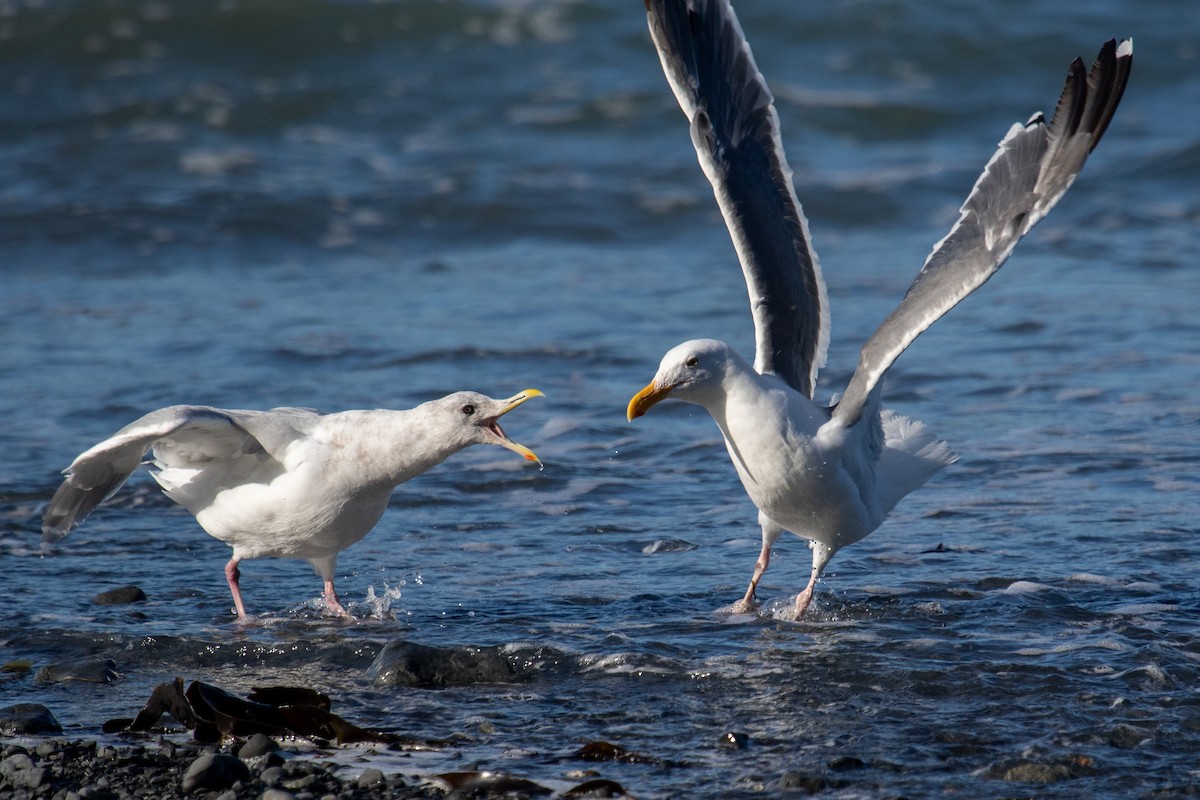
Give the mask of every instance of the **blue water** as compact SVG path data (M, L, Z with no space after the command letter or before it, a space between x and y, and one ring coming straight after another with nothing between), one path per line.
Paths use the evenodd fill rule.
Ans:
M0 675L0 704L44 702L72 736L96 737L105 718L132 715L156 684L180 675L240 691L268 683L315 685L351 720L458 745L419 757L350 748L318 755L420 776L473 767L510 772L561 790L591 767L638 797L774 796L799 775L823 777L831 797L1149 797L1200 788L1200 627L1198 620L1200 303L1200 15L1186 0L1049 4L739 2L741 21L777 97L786 145L830 288L834 338L820 395L843 389L863 340L898 300L1008 126L1054 104L1070 57L1092 58L1105 38L1135 37L1134 75L1115 121L1075 187L994 279L920 339L889 376L888 404L931 425L963 458L901 504L880 531L836 556L803 623L775 619L808 577L809 552L795 536L782 539L761 590L762 617L717 614L744 591L758 548L758 528L711 421L695 408L667 404L630 426L623 407L675 342L706 335L753 347L744 287L726 234L649 41L640 2L359 3L313 0L197 6L149 2L8 3L0 14L0 570L0 662L33 666ZM499 449L471 449L399 489L377 530L340 556L337 583L357 620L345 624L319 614L319 581L302 561L244 562L245 599L258 625L234 625L221 569L229 553L141 474L49 556L40 551L40 513L72 457L146 411L181 401L231 407L401 408L462 388L504 397L532 385L548 395L510 414L505 429L544 459L542 471ZM364 673L384 644L397 638L440 646L501 645L530 681L435 690L376 688ZM35 683L40 666L86 653L114 658L123 677L109 685ZM569 755L598 738L661 760L660 764L586 764ZM150 596L137 610L92 605L94 593L133 582ZM744 750L718 746L728 731L748 736Z

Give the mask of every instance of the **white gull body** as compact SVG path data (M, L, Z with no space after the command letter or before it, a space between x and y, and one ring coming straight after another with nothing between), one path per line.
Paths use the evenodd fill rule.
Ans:
M532 462L538 459L531 450L510 440L498 424L499 417L541 392L532 388L503 401L472 392L458 392L407 410L356 410L327 414L300 408L279 408L267 411L228 410L202 406L173 406L153 411L81 454L64 472L66 478L49 503L43 519L43 540L51 543L62 538L123 485L149 451L154 455L152 474L167 496L190 511L206 532L234 548L225 572L238 618L246 618L239 582L239 561L268 556L305 559L324 580L324 600L337 615L347 615L336 596L333 579L338 553L363 538L381 518L394 488L472 444L496 444L512 450Z
M747 592L732 609L740 614L756 607L755 590L769 564L773 544L785 529L809 540L813 552L810 579L795 601L795 617L806 612L817 580L834 553L875 530L898 502L958 457L923 424L882 408L880 390L885 372L917 336L995 273L1021 238L1055 205L1072 183L1111 120L1126 85L1132 60L1132 40L1106 42L1089 72L1076 58L1049 123L1040 113L1010 129L972 189L952 230L935 246L901 303L862 347L856 371L842 397L829 408L813 400L818 370L824 365L829 339L829 311L824 281L782 147L774 102L728 0L646 0L650 31L669 84L690 123L692 141L729 230L747 284L755 330L755 360L751 365L726 343L706 338L685 342L664 355L654 379L631 399L627 413L631 421L668 396L703 406L718 424L739 478L758 510L763 542Z

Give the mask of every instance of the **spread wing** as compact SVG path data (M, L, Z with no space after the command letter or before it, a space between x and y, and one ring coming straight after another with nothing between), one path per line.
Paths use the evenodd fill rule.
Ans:
M779 122L772 95L758 69L729 0L646 0L649 28L667 79L689 121L693 143L729 230L744 273L754 320L756 340L755 368L762 373L773 372L811 399L819 368L824 365L829 337L828 300L818 260L811 246L807 222L797 198L780 139Z
M149 413L83 453L64 472L66 478L51 499L43 519L43 541L54 542L65 536L91 513L97 505L114 494L140 464L150 448L161 448L169 459L198 464L224 461L244 454L265 453L263 445L234 420L232 412L201 406L172 406Z
M896 358L928 327L986 281L1001 267L1019 240L1041 220L1068 190L1110 123L1126 86L1132 62L1132 39L1118 43L1114 40L1105 43L1089 72L1079 58L1071 64L1065 86L1049 124L1040 113L1010 129L975 184L949 234L937 243L900 304L872 335L862 349L855 374L833 414L848 427L858 420L867 404L876 400L881 380Z

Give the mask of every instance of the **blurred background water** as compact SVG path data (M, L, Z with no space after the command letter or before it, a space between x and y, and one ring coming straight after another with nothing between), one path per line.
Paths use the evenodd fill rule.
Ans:
M317 686L353 721L457 741L455 749L408 759L353 748L330 756L417 774L481 766L560 786L581 743L602 738L662 762L599 767L638 797L769 795L812 775L837 796L1160 797L1200 788L1200 631L1196 590L1200 256L1200 13L1186 0L1000 3L742 0L738 14L777 98L784 139L830 287L834 338L820 396L842 389L863 340L898 300L1010 124L1053 106L1069 61L1114 36L1136 38L1133 78L1114 123L1075 187L992 282L927 333L890 375L888 404L931 425L963 458L902 504L880 530L833 560L809 618L795 625L772 616L807 580L809 553L795 536L782 539L761 591L767 612L755 619L715 613L742 593L759 546L756 523L712 423L699 409L669 404L629 426L623 407L675 342L710 335L753 349L744 287L727 236L646 33L642 4L582 0L161 2L0 0L0 570L0 661L33 665L0 678L0 703L45 702L73 736L96 737L105 718L132 714L155 684L179 675L240 691L268 683ZM529 385L548 395L512 414L505 427L546 461L540 472L503 450L474 448L399 489L378 529L339 558L338 589L358 619L347 625L319 614L319 581L302 561L246 561L243 587L258 626L235 626L221 569L229 553L141 474L50 555L40 552L39 514L73 456L144 412L181 401L231 407L402 408L464 387L503 397ZM365 674L374 656L394 638L441 646L498 645L532 677L522 684L417 691L379 688ZM123 678L107 685L34 682L38 667L83 653L114 658ZM94 606L93 594L132 582L150 596L135 609ZM729 731L749 737L742 750L718 746Z

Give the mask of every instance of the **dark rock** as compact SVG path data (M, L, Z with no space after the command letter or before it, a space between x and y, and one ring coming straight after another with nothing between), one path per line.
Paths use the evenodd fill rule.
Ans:
M602 798L627 797L628 793L621 785L613 781L605 779L593 779L580 784L564 792L563 796L569 798Z
M85 786L74 792L75 797L79 800L119 800L119 796L116 792L106 789L93 786ZM68 800L72 795L68 794Z
M131 584L96 594L92 599L93 603L100 605L122 605L146 601L147 597L142 589Z
M453 792L457 795L468 797L490 797L517 794L528 796L552 794L552 790L528 780L500 773L485 771L476 772L456 772L440 774L435 777L441 781Z
M836 771L847 771L863 769L866 765L861 759L851 756L842 756L828 763L829 770Z
M228 789L239 781L246 782L250 776L249 769L241 760L233 756L221 754L204 754L194 760L183 777L182 786L184 792L189 794L199 790L218 791Z
M1123 749L1133 749L1148 741L1152 740L1154 735L1152 732L1140 727L1122 723L1115 726L1107 735L1107 742L1112 746Z
M483 683L511 683L523 680L498 648L469 647L443 648L427 646L403 641L395 641L385 646L367 671L367 676L378 685L415 686L425 688L444 688L450 686L465 686Z
M803 773L792 771L782 773L779 783L780 789L791 791L798 791L810 794L816 794L831 788L829 782L822 776Z
M41 668L35 676L35 683L61 683L71 681L105 684L118 680L122 677L116 670L116 664L113 660L96 656L86 656L79 658L50 664Z
M249 761L280 749L279 745L273 738L261 733L256 733L249 738L236 753L242 761Z
M743 749L748 746L750 740L746 734L731 731L722 735L718 742L718 746L728 749L739 750Z
M0 710L0 735L12 736L21 735L33 735L58 734L62 732L61 725L45 705L27 703L9 706Z
M255 765L258 771L261 772L273 767L282 767L287 761L279 751L272 751L256 759Z
M575 758L588 761L599 762L613 762L633 764L648 764L665 765L666 762L651 756L644 755L630 751L618 745L602 741L593 741L585 745L574 754Z

